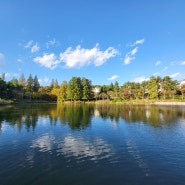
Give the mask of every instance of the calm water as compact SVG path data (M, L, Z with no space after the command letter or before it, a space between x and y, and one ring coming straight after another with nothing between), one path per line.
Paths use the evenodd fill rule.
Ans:
M114 105L110 106L106 105L101 106L83 105L73 105L58 106L53 104L49 105L38 105L6 106L0 107L0 184L3 185L100 185L146 185L181 185L185 184L185 107L181 106L122 106Z

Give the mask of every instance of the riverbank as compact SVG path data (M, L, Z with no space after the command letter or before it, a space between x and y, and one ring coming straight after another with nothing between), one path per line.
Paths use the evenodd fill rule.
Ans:
M171 101L173 100L169 101L171 100L166 101L162 101L146 100L135 100L123 101L119 101L115 102L110 100L97 100L99 101L95 101L85 102L90 104L94 103L95 104L126 104L130 105L128 104L139 105L184 105L185 107L185 101L177 101L175 100Z
M185 107L185 102L155 102L151 104L160 105L184 105Z
M160 101L150 100L144 99L146 100L137 100L119 101L106 100L88 101L70 101L66 101L61 104L69 104L73 103L77 104L81 103L90 104L119 104L117 105L125 104L130 105L128 104L143 105L181 105L185 106L185 101L173 100L168 100L164 101L162 100ZM8 100L0 99L0 105L14 104L31 103L39 103L37 104L44 103L56 103L57 105L57 102L50 101L36 100L31 101L29 100L25 100L17 102L10 100Z

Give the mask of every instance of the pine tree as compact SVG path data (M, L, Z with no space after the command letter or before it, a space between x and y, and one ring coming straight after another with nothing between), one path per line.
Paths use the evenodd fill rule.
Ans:
M75 77L73 78L74 90L73 88L74 92L74 100L81 100L82 96L82 87L81 78L79 77Z
M82 78L82 99L85 100L89 100L90 99L91 85L91 81L85 78Z
M0 78L4 81L5 81L5 73L2 73Z
M35 76L33 80L33 90L34 92L38 92L38 90L40 86L37 76Z
M33 79L31 74L30 74L27 80L27 90L30 92L34 91L33 90Z

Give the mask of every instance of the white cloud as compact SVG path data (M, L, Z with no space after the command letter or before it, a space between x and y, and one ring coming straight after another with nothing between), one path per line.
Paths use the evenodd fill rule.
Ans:
M55 38L51 40L50 39L47 43L46 41L46 48L49 48L50 46L59 45L59 43Z
M0 67L3 67L5 64L5 58L3 54L1 52L0 55Z
M141 44L143 44L145 40L144 37L143 39L137 40L132 44L129 46L135 46Z
M127 66L128 63L129 65L131 61L135 59L135 57L131 57L126 55L125 60L124 58L124 62Z
M184 61L180 63L182 64L180 65L185 65L185 61Z
M137 47L133 49L130 53L131 56L135 55L138 51L138 47Z
M32 53L38 52L40 48L38 44L39 43L35 43L35 45L33 40L30 40L24 47L31 50L31 54Z
M175 73L169 76L172 78L174 78L180 75L180 73L178 72L176 73Z
M138 77L133 80L134 82L138 83L142 83L144 81L148 81L150 79L143 76L140 77Z
M54 53L50 53L52 54L45 54L41 57L38 57L34 58L34 62L38 63L42 66L52 69L56 68L60 62L60 61L56 59L56 57Z
M25 46L25 48L30 48L32 46L33 42L33 40L30 40Z
M134 49L129 52L125 55L124 63L127 65L128 63L129 65L131 61L135 59L135 56L134 56L138 51L138 47L135 47Z
M139 47L135 47L135 48L126 54L125 57L124 62L126 65L131 63L131 61L135 59L135 56L134 56L138 51ZM143 38L144 39L136 40L133 44L129 45L131 47L142 44L144 43L145 39Z
M98 46L98 43L94 48L90 49L81 48L81 46L79 45L73 50L71 47L67 48L65 52L61 53L60 54L60 61L64 63L65 63L66 67L73 68L73 67L77 67L79 68L92 63L96 66L99 66L106 62L109 59L116 56L118 53L118 51L112 47L107 48L105 51L101 51Z
M117 75L113 75L113 76L107 79L108 80L115 80L120 77Z
M161 61L157 60L159 61L156 61L155 65L157 66L161 64Z
M38 52L40 48L37 42L36 44L31 47L31 53L33 53Z

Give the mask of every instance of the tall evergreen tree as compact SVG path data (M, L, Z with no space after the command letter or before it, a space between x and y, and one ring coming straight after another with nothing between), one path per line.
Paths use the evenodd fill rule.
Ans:
M27 80L27 90L30 92L34 91L33 90L33 79L31 74L30 74Z
M74 86L74 90L73 88L74 94L74 100L81 100L82 96L82 87L81 78L79 77L74 77L73 79L74 83L73 81Z
M4 81L5 81L5 73L2 73L0 78Z
M89 100L90 99L91 85L91 81L83 77L82 80L82 99L85 100Z
M34 92L38 92L38 90L40 86L37 76L35 76L33 80L33 90Z

